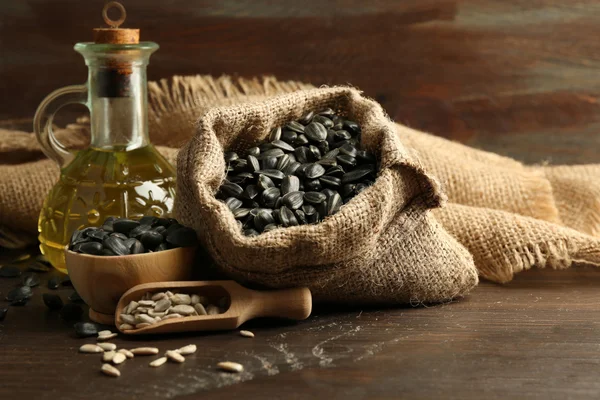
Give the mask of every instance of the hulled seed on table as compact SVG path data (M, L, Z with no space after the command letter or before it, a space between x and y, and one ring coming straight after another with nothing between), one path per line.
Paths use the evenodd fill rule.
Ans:
M111 343L97 343L96 345L100 347L105 351L111 351L116 350L117 346L115 344Z
M113 333L112 331L108 330L103 330L98 332L98 335L108 335Z
M58 288L60 286L61 280L61 279L57 277L52 277L54 278L49 279L47 285L48 288L53 290Z
M21 275L21 271L19 267L12 265L5 265L0 267L0 277L10 278L17 277Z
M217 367L222 370L228 372L233 372L238 373L243 371L244 369L242 365L238 363L227 361L223 362L217 363Z
M126 349L120 349L116 352L120 353L125 354L125 356L129 359L134 358L134 354L130 351Z
M98 335L97 340L100 341L104 341L112 339L118 336L118 334L116 333L110 333L112 334L104 335Z
M108 351L102 354L102 361L106 363L108 363L112 361L114 356L117 354L115 351Z
M137 348L134 348L129 351L135 355L155 355L159 353L159 349L158 348L150 347L141 347Z
M167 357L161 357L149 363L149 366L152 367L159 367L166 363L168 359Z
M197 346L194 344L189 344L177 350L174 350L178 353L185 356L185 355L189 355L195 353L197 350Z
M112 359L112 363L116 365L123 363L127 358L125 354L121 353L116 353L113 357Z
M121 374L119 370L111 365L107 363L106 363L102 365L101 370L104 374L113 377L119 377Z
M241 336L250 338L254 338L255 336L253 332L245 330L242 330L239 332Z
M103 353L104 351L102 348L95 344L84 344L79 348L79 352L84 353Z
M175 351L170 350L165 353L165 356L172 361L179 363L183 363L185 361L185 357L179 353Z

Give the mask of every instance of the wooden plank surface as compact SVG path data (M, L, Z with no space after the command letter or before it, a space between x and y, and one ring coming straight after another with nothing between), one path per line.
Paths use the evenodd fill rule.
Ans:
M589 158L598 146L600 70L600 1L524 0L383 0L375 1L347 0L335 2L246 0L241 1L129 0L125 2L128 12L126 26L142 28L142 39L157 41L162 47L152 58L149 73L151 80L178 74L236 74L248 77L263 74L273 74L282 79L296 79L318 84L354 84L382 103L392 118L414 127L533 162L547 159L552 146L552 162L578 162L576 155L583 153ZM104 1L53 0L25 0L0 2L0 119L29 119L42 98L52 90L65 85L83 82L86 78L86 69L80 56L71 49L75 42L91 40L91 28L103 25L100 12Z
M255 399L327 397L353 399L404 398L505 398L574 399L595 398L600 391L597 375L600 365L599 339L600 335L599 278L598 271L582 267L566 271L528 271L507 287L484 282L468 298L433 307L376 309L319 309L309 320L297 323L274 320L256 320L243 326L256 334L255 339L243 338L234 332L185 334L140 338L120 336L113 341L120 347L156 346L164 352L193 342L200 349L183 364L168 364L155 370L146 364L155 357L137 357L121 366L122 376L116 380L100 374L100 356L77 353L78 346L95 340L74 338L72 326L43 305L41 294L50 291L44 287L35 288L32 300L25 307L11 307L5 321L0 324L0 398L29 398L144 399L189 398L220 399L242 397ZM239 375L220 372L214 366L224 360L241 362L247 370ZM3 278L0 282L0 296L4 296L19 280ZM62 288L55 292L66 302L72 288ZM43 285L51 274L44 274Z

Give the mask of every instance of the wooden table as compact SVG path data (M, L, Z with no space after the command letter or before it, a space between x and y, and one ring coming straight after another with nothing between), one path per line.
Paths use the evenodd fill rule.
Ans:
M410 126L529 162L575 163L600 162L600 80L599 1L565 2L561 0L395 0L292 1L244 0L240 2L208 2L148 0L126 0L129 27L142 27L142 39L158 41L162 49L154 55L148 72L151 80L178 74L268 74L320 84L352 83L382 103L391 117ZM200 350L181 365L169 364L155 370L146 366L151 358L138 357L122 366L123 376L118 379L101 376L99 356L78 354L78 346L94 340L74 338L71 323L66 323L44 307L40 295L48 289L40 286L28 306L12 309L0 326L0 399L132 399L315 398L372 399L395 398L487 398L594 399L600 397L600 274L592 269L580 267L565 271L527 271L506 287L484 282L466 299L427 308L359 309L319 309L307 322L255 321L244 326L257 334L254 339L241 338L235 332L132 339L121 336L113 342L124 347L151 345L166 350L195 342ZM85 81L86 71L80 56L72 51L73 42L91 40L91 28L100 25L101 2L27 0L0 2L0 106L2 127L30 130L32 113L43 97L55 88ZM214 364L224 360L241 362L247 371L237 375L218 372ZM17 281L0 278L2 297ZM64 301L72 289L60 289Z
M241 337L235 332L187 334L141 338L120 336L112 342L122 347L156 346L162 351L194 343L199 349L182 364L168 364L156 369L148 367L148 362L156 357L139 356L121 366L122 376L117 379L104 376L100 372L100 355L77 353L80 344L96 342L91 338L75 338L73 327L43 305L41 294L50 291L44 287L35 288L32 300L25 307L11 307L5 321L0 324L0 399L49 399L69 398L104 399L190 399L194 398L213 399L233 398L264 399L338 398L351 399L416 398L510 398L571 399L596 398L600 392L600 321L599 295L600 277L597 271L583 267L566 271L537 270L521 274L511 285L503 286L483 282L468 298L433 307L376 309L319 309L306 321L295 323L278 320L255 320L243 326L257 334L253 339ZM244 364L245 372L238 374L219 372L214 365L224 359ZM0 282L2 296L16 284L17 280L4 278ZM73 288L62 288L56 291L65 301ZM43 274L44 282L52 273Z

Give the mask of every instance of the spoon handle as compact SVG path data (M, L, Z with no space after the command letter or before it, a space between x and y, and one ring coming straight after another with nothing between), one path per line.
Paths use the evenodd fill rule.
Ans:
M310 315L312 308L312 297L309 288L294 288L290 289L267 291L254 291L253 295L255 304L254 311L254 317L277 317L298 320L306 319Z

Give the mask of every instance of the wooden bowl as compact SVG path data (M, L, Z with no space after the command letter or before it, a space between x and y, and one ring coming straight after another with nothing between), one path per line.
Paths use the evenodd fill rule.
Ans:
M97 256L81 254L66 250L66 266L71 280L80 297L90 306L89 315L93 321L105 324L114 324L114 315L116 307L122 295L131 288L139 284L166 281L183 281L190 280L192 276L192 270L196 247L188 247L143 254L122 256Z

